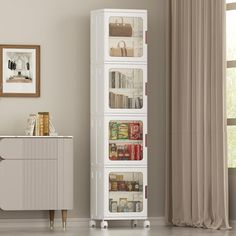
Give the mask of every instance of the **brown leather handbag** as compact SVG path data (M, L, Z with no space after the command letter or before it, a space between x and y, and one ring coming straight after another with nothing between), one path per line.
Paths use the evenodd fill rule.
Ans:
M110 56L115 57L134 57L134 49L132 48L126 47L126 45L125 41L119 41L117 45L117 47L114 47L110 48ZM121 45L123 42L123 46Z
M131 37L132 35L132 28L131 24L127 23L124 23L123 17L120 24L117 20L116 23L109 23L109 36L122 37Z

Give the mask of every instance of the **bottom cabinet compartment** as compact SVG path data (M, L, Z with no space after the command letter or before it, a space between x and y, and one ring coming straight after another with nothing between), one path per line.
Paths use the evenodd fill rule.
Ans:
M147 216L147 172L147 168L110 168L105 170L105 214L107 218L127 219L128 218L135 219L141 218Z
M58 196L57 165L57 160L5 160L0 162L0 187L1 191L0 198L0 208L4 210L41 210L56 209L58 205L57 194Z

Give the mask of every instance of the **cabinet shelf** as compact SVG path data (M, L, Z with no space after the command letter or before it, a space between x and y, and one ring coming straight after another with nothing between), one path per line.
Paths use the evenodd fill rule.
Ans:
M109 40L110 39L116 40L114 39L118 40L116 39L123 40L121 39L127 40L131 40L135 39L136 40L141 40L139 41L143 40L143 36L133 36L129 37L121 36L109 36Z
M115 93L121 93L127 95L132 95L133 97L134 93L135 92L136 92L135 96L140 96L138 97L142 96L143 91L141 90L143 89L137 88L110 88L109 91Z
M118 194L143 194L143 191L109 191L109 193Z
M110 91L115 91L113 92L117 91L119 92L122 91L128 92L126 91L133 91L131 92L136 91L140 91L141 94L142 92L142 88L109 88Z
M139 143L139 144L143 142L143 140L133 140L127 139L123 139L121 140L109 140L109 143Z

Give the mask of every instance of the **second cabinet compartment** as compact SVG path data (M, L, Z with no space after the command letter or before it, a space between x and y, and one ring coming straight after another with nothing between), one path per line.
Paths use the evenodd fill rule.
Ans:
M105 65L103 66L92 67L92 79L91 88L92 92L91 96L96 103L91 104L92 113L101 115L106 114L147 114L147 70L145 65Z

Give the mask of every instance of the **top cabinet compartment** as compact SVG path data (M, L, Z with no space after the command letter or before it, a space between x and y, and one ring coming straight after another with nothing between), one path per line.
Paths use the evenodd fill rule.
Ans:
M91 60L92 64L115 63L138 63L147 64L147 12L144 10L118 10L106 9L104 10L99 10L91 12L91 38L93 47L91 51Z
M144 47L143 40L144 40L143 35L144 34L143 29L143 19L140 17L114 17L114 16L109 18L109 56L112 57L119 57L138 58L143 56L143 45Z

